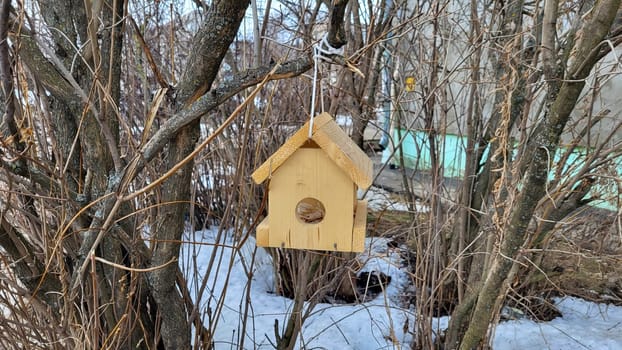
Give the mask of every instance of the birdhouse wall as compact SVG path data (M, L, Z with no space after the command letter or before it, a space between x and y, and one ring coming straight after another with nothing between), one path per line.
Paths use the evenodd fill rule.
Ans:
M350 177L342 170L319 148L300 148L293 153L290 158L273 173L269 186L269 246L292 248L307 247L323 250L352 250L352 238L356 195L356 187ZM325 210L323 219L317 223L310 223L300 220L296 215L296 207L300 201L306 198L313 198L321 202Z

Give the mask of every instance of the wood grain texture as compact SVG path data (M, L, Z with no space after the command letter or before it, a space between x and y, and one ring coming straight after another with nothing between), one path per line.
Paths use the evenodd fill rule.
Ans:
M354 190L351 179L320 149L315 148L302 148L295 151L273 176L270 182L269 194L270 236L270 246L282 246L290 248L298 248L328 250L351 250L351 235L353 223L353 214L352 198ZM325 215L323 221L316 223L308 223L296 218L296 207L304 198L313 198L321 202L325 209Z
M341 128L339 125L334 122L332 123L326 123L319 128L313 135L313 139L342 170L361 188L366 189L371 185L373 178L373 164L371 160L349 137Z
M367 210L367 200L362 200L357 202L354 223L351 235L351 245L349 250L347 246L338 246L336 250L339 251L363 252L364 250L366 232ZM282 240L280 245L276 239L271 245L269 235L270 237L269 217L266 217L258 226L256 230L256 242L257 246L268 247L276 247L304 249L319 249L312 246L308 247L295 247L287 245L287 240ZM334 250L336 249L323 249L326 250Z
M268 216L257 226L256 231L256 244L257 246L268 247L269 245L269 216Z
M356 252L363 252L364 250L366 230L367 214L367 200L360 200L357 204L355 215L354 224L352 232L352 247L351 251Z
M312 139L328 156L335 164L339 167L361 188L367 189L371 184L373 179L373 163L361 149L356 145L333 119L328 113L323 113L315 117L313 128ZM280 148L251 175L252 179L258 184L261 183L271 176L297 149L301 147L309 140L308 136L309 122L307 122L291 137L286 141L284 145Z
M309 140L308 135L308 131L310 122L308 121L293 135L273 154L259 167L255 170L251 176L255 183L260 184L272 175L296 150L302 146ZM332 120L332 117L328 114L325 113L315 117L313 128L314 132L325 124Z
M336 251L362 251L364 247L367 205L366 201L358 201L356 195L357 188L367 188L372 184L373 166L371 161L363 151L354 143L328 113L315 116L311 138L309 138L309 122L306 123L293 135L266 161L250 176L258 184L270 178L268 205L269 219L265 219L257 228L257 242L258 246Z

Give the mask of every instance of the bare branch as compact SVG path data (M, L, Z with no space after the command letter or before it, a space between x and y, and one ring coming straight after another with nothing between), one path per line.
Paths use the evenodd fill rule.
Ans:
M557 23L558 1L552 0L545 0L542 30L542 48L543 70L546 81L552 82L556 78L555 69L557 65L555 42Z
M194 39L194 47L188 58L184 73L178 87L176 96L178 105L188 106L209 91L228 48L235 37L246 10L251 0L221 0L214 2Z
M219 87L207 93L201 98L168 119L145 145L141 151L144 162L149 162L180 129L205 115L231 97L243 90L259 83L270 73L272 67L264 66L263 67L255 68L240 72L237 76L226 82ZM297 76L312 68L312 61L308 56L304 56L297 59L286 62L280 65L269 78L269 81L283 79Z
M611 11L620 7L620 0L605 0L599 2L590 13L588 19L584 21L582 31L583 33L575 45L576 54L572 64L568 69L569 73L568 78L573 80L586 78L598 56L599 49L603 43L602 41L610 31L611 27L616 15L616 11Z
M16 145L19 152L23 151L26 147L20 141L16 122L14 117L16 112L14 96L13 74L9 55L8 35L11 4L11 0L2 0L0 7L0 82L2 90L1 98L4 98L5 106L4 114L2 117L2 127L7 128L5 136L10 137L14 145Z
M140 31L138 26L133 17L128 16L128 20L132 26L138 38L143 51L159 85L163 88L170 88L170 84L165 80L156 64L150 49L146 43L142 34Z
M21 50L26 50L27 54L19 55L25 62L28 68L38 73L37 77L42 83L44 87L57 97L66 102L72 104L83 103L93 115L100 126L111 155L116 171L122 170L122 164L115 138L107 123L103 120L99 112L82 88L53 51L48 48L42 41L38 34L33 32L29 32L24 28L20 27Z
M349 0L337 0L333 2L330 15L330 25L327 39L331 46L336 48L340 48L347 43L347 39L345 33L344 22L344 18L345 10Z

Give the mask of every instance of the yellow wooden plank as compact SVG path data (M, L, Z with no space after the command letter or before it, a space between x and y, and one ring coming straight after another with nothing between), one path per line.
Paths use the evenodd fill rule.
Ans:
M261 165L255 170L251 176L254 182L258 184L262 183L268 178L299 148L310 139L308 137L309 122L308 121L293 135L272 155ZM313 127L314 132L330 121L332 121L332 117L328 113L324 113L315 117Z
M257 226L256 231L256 244L257 246L268 247L269 245L269 218L267 217Z
M315 148L301 148L292 154L287 162L282 165L270 181L269 196L270 233L269 238L269 245L290 248L349 251L352 243L351 235L354 218L352 200L355 190L351 180L326 154L323 150ZM296 218L296 207L299 202L308 197L313 198L321 202L325 209L324 219L318 223L307 223Z
M356 212L356 210L358 203L358 193L357 186L356 184L352 184L353 188L353 192L352 201L353 211Z
M349 175L352 180L361 188L366 189L372 184L373 178L373 164L371 160L350 138L341 128L336 122L329 122L324 124L313 134L313 139L341 169Z
M333 119L328 113L322 113L314 118L313 134L312 138L328 155L338 166L342 168L360 188L366 189L371 185L373 178L373 164L371 160L357 145L353 143L349 137ZM308 134L309 122L307 122L291 137L267 160L259 167L255 171L251 176L254 181L259 184L266 180L279 167L299 148L308 140Z
M367 200L359 200L355 214L354 225L352 233L352 252L361 252L364 250L366 230L367 212Z

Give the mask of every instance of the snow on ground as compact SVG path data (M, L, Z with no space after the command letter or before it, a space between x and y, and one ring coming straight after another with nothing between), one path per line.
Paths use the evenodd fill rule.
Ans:
M622 307L593 303L581 299L567 297L569 298L558 299L556 305L563 316L548 322L537 323L529 320L518 320L499 323L495 333L494 349L544 349L559 350L574 349L613 350L622 349Z
M407 282L406 273L399 268L399 255L387 248L386 239L368 239L366 244L374 246L363 258L366 263L366 271L379 271L391 276L392 280L385 293L368 302L357 305L340 305L320 304L316 306L311 315L305 322L299 342L301 349L374 349L393 348L393 339L397 343L407 343L410 336L405 336L402 327L409 312L399 307L399 294ZM196 292L207 269L211 255L215 252L216 260L222 262L219 268L213 267L201 300L202 310L209 308L215 309L226 284L227 286L222 311L215 334L216 349L238 349L241 340L239 334L243 320L244 304L248 278L245 269L250 263L255 246L254 237L249 237L239 253L232 257L232 240L228 237L218 239L218 231L214 229L195 233L192 237L185 238L200 244L184 244L182 254L181 265L188 272L196 268L201 277L197 280L190 278L189 287L192 292ZM275 320L277 319L281 333L292 305L291 300L273 294L273 274L270 257L262 248L258 248L255 259L254 274L250 288L251 309L249 313L244 349L273 349ZM233 262L227 283L225 283L229 260Z
M365 196L368 202L368 207L376 211L390 210L401 211L409 211L408 206L403 202L394 200L396 195L377 187L373 186L370 187ZM415 210L418 212L428 212L430 207L419 203L415 203Z
M200 278L189 280L189 288L194 295L199 295L199 289L213 253L212 266L200 301L202 316L208 325L208 310L216 310L221 301L222 312L216 325L215 338L216 349L273 349L275 320L278 320L279 332L283 330L292 302L288 299L275 295L273 291L273 274L270 256L260 247L256 251L250 288L248 274L255 248L254 238L250 236L239 250L232 249L233 241L226 233L219 234L217 228L190 234L186 237L190 243L184 244L181 263L183 269L189 273L198 271ZM411 330L413 313L401 307L400 295L408 283L407 273L400 268L399 254L386 246L386 239L367 238L367 250L361 257L365 271L381 271L393 278L385 292L365 303L354 305L319 304L305 322L301 336L298 340L298 349L395 349L408 348L413 336L403 331L403 327L408 317ZM558 299L558 307L564 316L548 322L538 323L527 320L503 322L495 329L494 350L531 349L622 349L622 307L601 305L574 298ZM250 289L248 315L243 346L240 334L244 318L246 293ZM448 317L438 319L440 327L446 327Z

